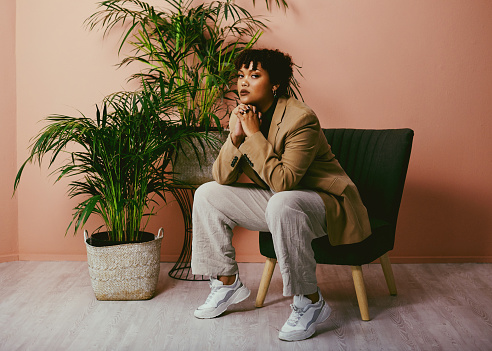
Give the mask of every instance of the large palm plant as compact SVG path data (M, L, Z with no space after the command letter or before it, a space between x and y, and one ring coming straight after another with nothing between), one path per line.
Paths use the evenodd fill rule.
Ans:
M75 117L63 115L52 115L46 118L47 124L34 139L29 156L19 170L15 180L16 190L26 164L35 162L41 164L44 158L49 155L49 167L62 163L53 173L57 174L57 181L67 177L71 179L69 186L69 196L83 199L74 209L73 218L67 230L73 225L75 232L85 224L91 214L96 214L102 218L112 241L138 241L146 223L142 223L144 216L155 214L154 208L160 198L165 201L165 194L173 182L167 169L178 140L195 135L195 131L181 126L174 118L176 102L181 93L180 88L174 89L174 84L160 80L160 84L151 88L144 82L142 91L117 93L105 98L101 109L97 107L94 118L83 116Z
M251 15L248 11L231 0L213 1L208 4L200 3L195 5L193 0L162 0L166 8L160 9L139 0L111 0L98 3L100 10L91 16L87 21L89 28L102 27L107 32L112 30L118 25L127 25L121 40L121 47L127 42L135 48L131 55L122 59L120 66L140 61L146 68L132 77L144 78L150 84L156 83L156 77L163 76L166 81L174 80L181 87L180 110L181 123L187 126L208 130L210 126L220 127L222 118L227 114L227 106L224 102L232 91L236 73L233 62L240 51L253 45L261 35L265 24ZM277 1L277 5L286 5L285 1Z

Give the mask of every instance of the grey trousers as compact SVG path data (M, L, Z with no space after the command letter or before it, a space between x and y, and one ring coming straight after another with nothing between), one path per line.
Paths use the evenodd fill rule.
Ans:
M215 182L209 182L199 187L194 195L193 213L192 270L193 274L213 276L222 275L233 275L238 273L238 266L235 260L235 250L232 244L233 227L240 226L253 231L268 231L272 233L274 247L283 281L283 294L286 296L311 294L317 291L316 263L310 241L326 234L326 224L325 207L321 198L316 192L309 190L295 190L276 193L270 190L264 190L253 184L245 184L221 185Z

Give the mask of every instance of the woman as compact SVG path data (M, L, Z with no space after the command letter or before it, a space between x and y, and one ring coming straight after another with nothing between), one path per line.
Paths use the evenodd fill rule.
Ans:
M283 340L303 340L314 334L317 325L329 317L331 310L323 299L316 282L316 264L311 246L312 239L328 234L331 245L348 244L363 241L370 233L369 219L356 188L334 157L314 113L306 104L286 95L292 75L292 62L291 57L276 50L245 50L236 61L238 76L237 84L240 102L230 116L230 136L222 147L213 167L214 182L204 184L197 190L194 198L193 221L192 269L194 274L211 276L211 291L205 303L195 310L196 318L211 318L219 316L231 305L242 301L248 297L251 291L240 282L232 239L232 229L237 225L251 230L271 232L283 282L283 295L294 296L291 315L279 332L279 338ZM254 183L242 184L236 182L241 173L245 173Z

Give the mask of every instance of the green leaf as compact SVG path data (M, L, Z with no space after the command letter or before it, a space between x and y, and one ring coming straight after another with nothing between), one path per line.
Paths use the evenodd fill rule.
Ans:
M100 113L99 107L96 104L96 118L97 124L99 127L101 123L99 122L101 122Z
M80 227L85 225L90 216L94 211L95 206L97 205L101 198L98 194L97 196L92 197L80 204L80 207L82 207L82 209L78 214L78 218L77 222L75 226L74 233L76 233Z

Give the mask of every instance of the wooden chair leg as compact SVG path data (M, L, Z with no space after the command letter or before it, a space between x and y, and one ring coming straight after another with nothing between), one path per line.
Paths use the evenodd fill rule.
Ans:
M368 306L366 291L362 271L362 266L351 266L355 289L361 315L362 320L366 321L370 321Z
M397 290L395 282L394 275L392 270L391 263L389 258L388 253L386 253L380 257L380 261L383 271L387 284L391 296L397 295Z
M263 307L264 301L270 284L277 260L272 258L267 258L265 264L264 269L260 283L255 305L258 308Z

